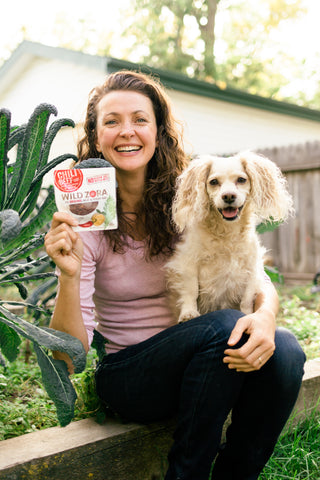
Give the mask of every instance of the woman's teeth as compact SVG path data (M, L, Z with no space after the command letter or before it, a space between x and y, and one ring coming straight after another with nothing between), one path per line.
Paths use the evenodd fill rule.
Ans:
M116 147L116 151L121 152L126 152L137 151L141 149L141 147L139 146L118 146L120 147Z

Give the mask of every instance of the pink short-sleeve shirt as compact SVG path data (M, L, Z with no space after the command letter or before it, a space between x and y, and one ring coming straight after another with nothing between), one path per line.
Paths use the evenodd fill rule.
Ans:
M107 340L106 349L108 353L115 352L123 348L140 342L176 323L172 316L167 303L165 280L163 267L166 260L166 256L160 255L149 260L145 259L145 246L143 241L135 241L129 238L129 246L122 254L113 252L102 232L87 232L81 234L84 245L84 254L81 273L80 293L82 314L84 323L87 330L89 343L92 342L94 328L100 332Z

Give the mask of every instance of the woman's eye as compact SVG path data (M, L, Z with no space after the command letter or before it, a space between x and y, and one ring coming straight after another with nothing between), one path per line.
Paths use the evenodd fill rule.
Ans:
M136 122L139 123L145 123L147 120L145 118L141 117L139 118L137 118Z
M105 123L105 125L112 125L116 124L116 121L114 120L106 120Z
M243 177L239 177L237 181L238 183L242 183L242 184L246 183L247 179Z

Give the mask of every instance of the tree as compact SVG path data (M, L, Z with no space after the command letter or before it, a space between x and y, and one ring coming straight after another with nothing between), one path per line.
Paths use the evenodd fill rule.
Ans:
M272 36L282 22L295 18L305 12L301 4L301 0L260 0L258 9L255 0L136 0L132 8L132 22L126 33L131 35L134 40L131 47L126 53L127 57L138 53L139 61L148 65L180 72L201 79L227 85L254 93L274 97L288 80L286 75L276 66L285 64L292 69L294 60L281 51Z
M140 52L142 62L154 66L192 75L215 78L215 65L213 51L215 39L215 22L217 7L220 0L178 0L174 1L166 0L137 0L132 7L132 23L125 33L132 36L134 40L130 50L126 53L129 55L136 51ZM140 49L142 44L144 48Z
M299 33L300 21L317 2L309 0L134 0L120 10L122 15L116 16L117 9L110 5L110 16L114 21L111 27L98 23L90 5L86 11L80 10L71 14L66 11L41 23L57 45L94 54L110 56L182 73L192 77L215 83L222 87L227 86L275 99L291 101L299 105L320 108L320 95L318 65L320 56L310 44L303 55L299 54L278 34L287 24ZM44 41L44 30L40 34L34 23L23 26L18 36L8 37L8 48L12 49L24 38L35 41Z
M260 0L258 10L254 5L254 0L241 0L229 2L229 6L224 0L220 3L224 10L221 9L219 21L224 23L219 38L219 44L216 49L222 51L220 55L216 54L216 81L224 82L229 86L255 94L281 99L279 93L282 87L288 83L288 72L298 74L296 60L285 52L282 45L277 39L277 32L284 22L291 21L305 13L301 0Z

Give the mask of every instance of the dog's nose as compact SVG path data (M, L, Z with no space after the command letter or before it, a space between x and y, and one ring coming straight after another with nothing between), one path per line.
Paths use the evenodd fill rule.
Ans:
M237 196L233 193L226 193L222 195L222 199L223 199L225 203L230 204L231 204L235 201L236 197Z

